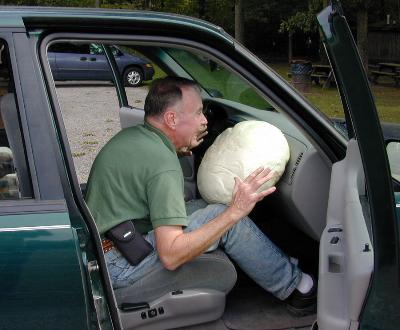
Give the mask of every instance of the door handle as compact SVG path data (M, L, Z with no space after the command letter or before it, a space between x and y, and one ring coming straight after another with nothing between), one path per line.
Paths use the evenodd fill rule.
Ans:
M96 61L96 58L92 58L94 57L90 58L89 57L89 61Z
M80 57L80 61L85 61L88 59L85 57Z

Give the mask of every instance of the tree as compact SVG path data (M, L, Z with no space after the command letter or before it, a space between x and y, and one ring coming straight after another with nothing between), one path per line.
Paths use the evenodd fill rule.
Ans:
M199 7L198 11L199 15L199 18L204 19L206 19L207 15L206 17L206 0L199 0Z
M244 19L243 4L242 0L235 0L235 39L241 43L244 43Z
M356 24L357 44L360 55L365 68L368 69L368 11L371 7L373 2L372 0L343 0L343 4L346 13L356 12ZM298 11L287 19L282 21L280 29L283 32L289 32L289 37L297 31L301 31L305 33L316 32L317 28L317 23L315 17L320 10L328 5L328 0L309 0L307 9L303 11ZM319 48L322 49L322 44Z
M361 59L364 66L365 70L368 70L368 1L359 0L357 8L357 44Z
M294 32L300 31L307 34L316 33L318 28L317 27L316 14L321 8L321 4L319 0L309 0L307 7L302 10L297 11L286 19L282 20L280 27L280 32L287 32L289 37L288 48L288 57L290 63L293 57L292 50L292 40Z
M368 12L375 2L371 0L347 0L342 3L346 13L356 12L356 33L357 45L361 59L365 69L368 70L368 24L369 20L368 16ZM380 8L376 8L378 13Z

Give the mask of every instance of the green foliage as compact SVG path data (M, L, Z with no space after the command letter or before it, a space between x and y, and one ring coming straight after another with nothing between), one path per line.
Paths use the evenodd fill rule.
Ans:
M282 20L280 25L279 32L286 32L293 33L297 31L301 31L305 33L315 33L318 29L317 25L316 14L322 9L323 5L322 0L310 0L306 3L307 7L303 9L301 8L292 8L296 10L295 13Z
M292 33L298 30L302 31L306 33L317 32L317 27L315 15L311 12L297 12L296 14L290 17L286 20L282 21L279 31L282 32L287 32Z
M233 35L234 33L234 24L235 20L234 15L234 0L222 0L218 1L207 1L207 5L205 9L205 15L204 19L205 19L217 25L222 27L229 33Z
M93 7L95 2L94 0L1 0L0 3L1 5L5 5L28 6L42 6L63 7Z
M372 85L371 87L375 100L379 117L381 122L385 122L400 123L400 108L399 104L400 96L400 89L396 87L391 79L381 78L381 83ZM340 96L337 88L333 87L325 89L322 88L313 84L309 92L304 94L307 99L322 112L329 117L342 118L344 117L344 112ZM286 63L273 63L268 65L273 68L283 78L291 82L286 73L288 72L289 68Z
M198 1L190 0L181 0L177 1L169 0L140 0L132 1L110 0L101 0L101 7L104 8L130 9L133 10L148 10L166 12L171 12L184 15L193 16L197 16L198 12Z

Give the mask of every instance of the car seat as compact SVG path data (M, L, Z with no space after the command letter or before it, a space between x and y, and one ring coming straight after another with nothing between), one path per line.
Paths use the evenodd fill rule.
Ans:
M220 249L210 253L206 253L183 265L174 271L167 270L161 264L132 285L125 288L115 289L115 294L120 311L120 315L124 329L155 329L169 329L212 321L221 317L224 311L226 294L233 288L237 278L236 270L226 255Z
M118 288L114 290L119 309L120 316L124 329L135 329L146 330L169 329L212 321L221 317L224 311L226 294L233 288L237 278L237 274L234 266L225 253L220 250L216 250L212 252L203 254L173 271L166 270L161 264L132 285L125 288ZM181 165L185 180L185 200L195 199L196 191L195 174L193 156L180 157ZM121 129L144 123L144 111L138 108L122 107L120 111Z
M20 198L21 196L28 196L31 194L31 190L28 170L26 165L24 148L20 128L17 106L16 107L15 95L12 93L7 93L0 98L0 112L4 125L9 146L11 150L12 167L14 168L13 173L10 174L5 178L9 187L7 191L13 195L8 198Z

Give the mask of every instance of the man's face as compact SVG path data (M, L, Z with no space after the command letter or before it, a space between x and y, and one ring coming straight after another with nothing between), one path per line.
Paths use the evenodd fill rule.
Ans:
M176 138L177 144L176 146L178 150L182 148L193 146L199 135L207 129L207 120L203 113L203 106L201 97L197 91L191 87L182 88L182 100L176 104L177 111Z

